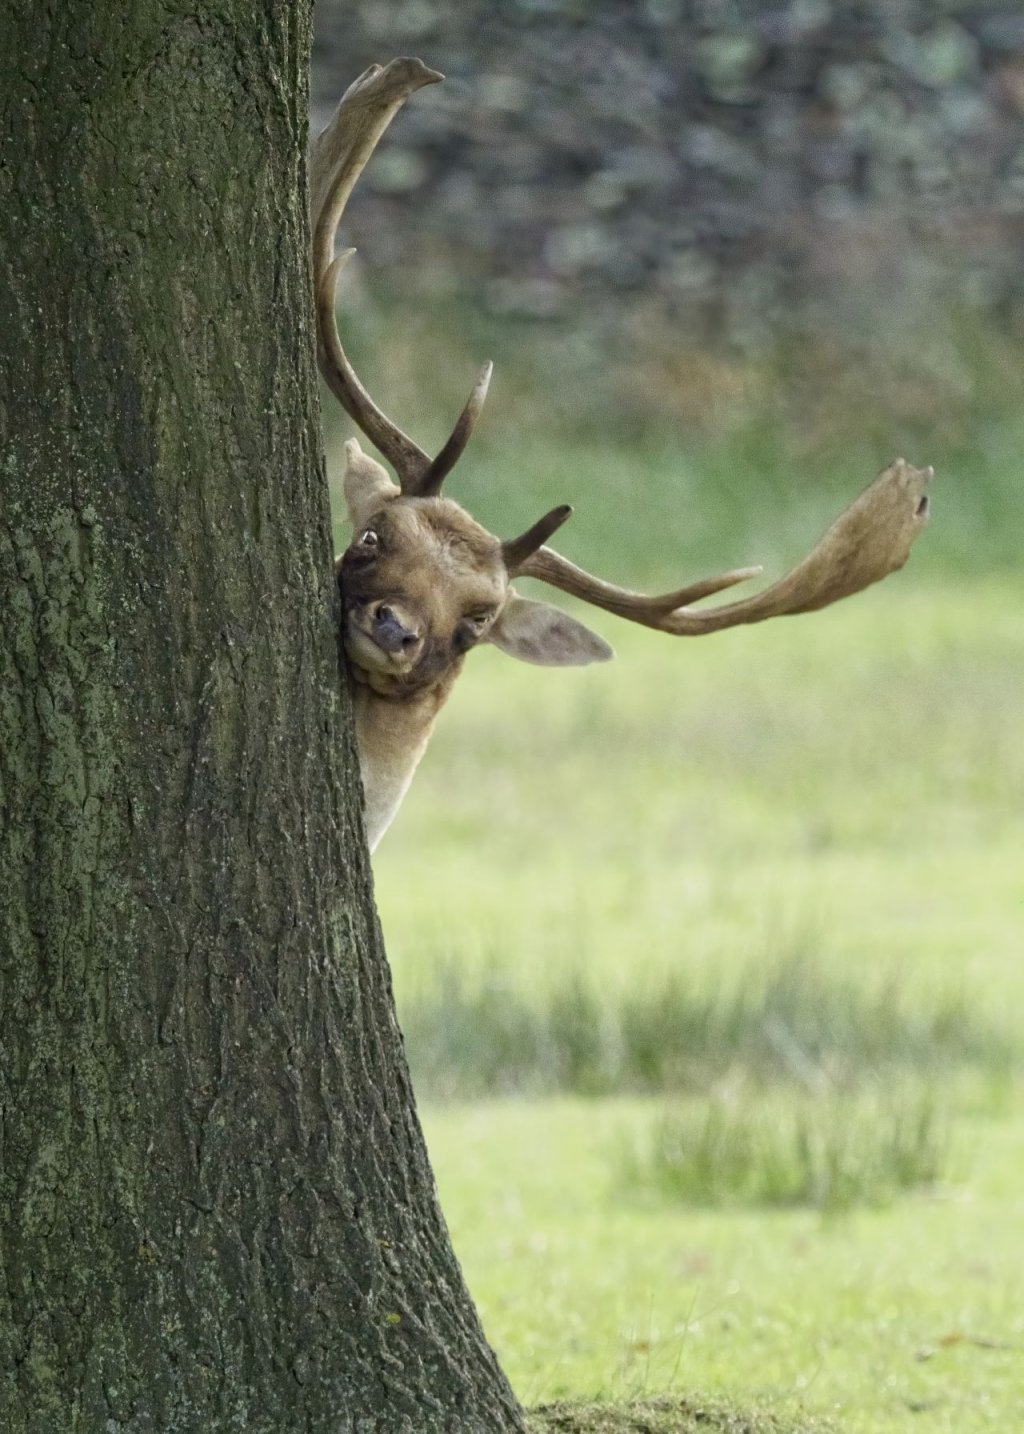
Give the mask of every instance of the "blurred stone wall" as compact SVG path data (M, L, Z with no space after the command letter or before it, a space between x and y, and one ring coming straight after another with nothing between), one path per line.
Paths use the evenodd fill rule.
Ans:
M970 306L1024 331L1024 0L490 0L320 0L314 71L315 118L323 121L341 90L369 62L411 52L447 73L447 83L418 95L396 123L362 182L345 234L386 271L389 286L459 296L498 313L580 319L621 302L697 322L702 332L749 340L818 324L852 330L897 316L912 326L936 306Z

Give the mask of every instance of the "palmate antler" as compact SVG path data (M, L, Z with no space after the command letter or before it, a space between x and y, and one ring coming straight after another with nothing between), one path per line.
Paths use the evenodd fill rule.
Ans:
M737 569L663 595L647 596L614 586L581 569L543 544L573 511L566 504L553 510L520 537L501 544L508 577L533 577L623 618L673 635L698 636L733 626L822 608L875 583L902 566L929 513L925 487L933 476L932 468L918 470L901 459L880 474L828 530L812 553L786 576L751 598L697 611L689 605L759 574L760 568ZM485 400L493 365L486 363L448 441L433 459L384 414L364 388L346 356L338 333L335 308L337 279L352 250L333 256L337 229L354 186L392 118L415 91L444 78L417 59L397 59L385 67L373 65L350 86L311 152L311 188L314 225L313 258L319 362L324 379L350 416L394 467L404 496L434 496L467 445Z
M687 605L760 574L760 567L734 570L668 594L647 597L615 586L585 572L551 549L543 546L519 563L513 576L533 577L628 620L678 636L699 636L733 626L820 609L871 585L904 566L915 538L928 519L929 503L925 490L934 475L933 468L917 469L900 459L880 474L827 531L812 552L785 577L748 599L696 611Z
M313 269L318 339L318 361L324 380L357 425L394 467L403 493L409 496L434 496L467 445L485 401L492 370L490 361L483 366L469 399L445 445L433 459L384 414L365 389L346 356L336 325L336 291L338 276L353 250L334 256L335 236L349 197L378 142L404 101L421 87L441 81L443 76L416 59L397 59L385 67L372 65L345 92L331 121L312 146L310 183L313 224Z

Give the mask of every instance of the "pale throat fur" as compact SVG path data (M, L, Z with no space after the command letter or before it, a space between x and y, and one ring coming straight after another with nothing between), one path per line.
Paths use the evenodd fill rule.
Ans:
M448 499L411 499L398 506L393 495L387 507L363 517L356 504L361 526L378 538L368 553L360 553L361 532L353 532L353 543L337 564L344 614L344 643L352 680L356 732L364 789L366 834L373 851L400 807L431 736L436 719L460 673L474 634L457 626L463 608L480 614L497 613L508 595L494 568L499 542ZM382 649L374 637L374 620L382 605L391 613L393 650Z

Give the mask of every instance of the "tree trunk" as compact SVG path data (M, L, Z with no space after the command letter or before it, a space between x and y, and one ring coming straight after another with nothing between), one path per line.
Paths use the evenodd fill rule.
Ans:
M477 1324L438 1207L409 1085L372 898L346 689L340 677L326 488L320 451L310 318L304 160L310 19L306 3L136 1L129 6L0 2L0 326L5 352L0 388L0 1422L4 1434L248 1434L520 1430L522 1418Z

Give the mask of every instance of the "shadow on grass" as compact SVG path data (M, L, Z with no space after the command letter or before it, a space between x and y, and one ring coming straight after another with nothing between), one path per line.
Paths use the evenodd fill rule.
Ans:
M559 1403L542 1406L530 1413L528 1423L531 1434L836 1434L837 1425L802 1414L795 1417L755 1410L739 1412L722 1405L667 1396L624 1405Z

